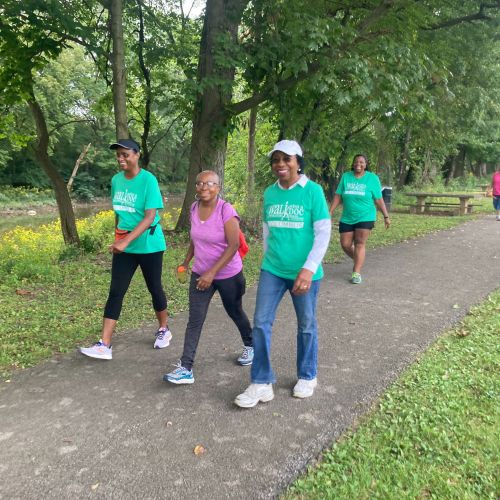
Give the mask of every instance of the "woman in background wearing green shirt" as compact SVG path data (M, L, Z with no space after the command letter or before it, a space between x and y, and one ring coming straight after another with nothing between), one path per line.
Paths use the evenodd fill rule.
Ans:
M343 203L343 209L339 224L340 242L343 250L354 262L351 281L354 285L362 282L361 273L366 253L365 246L371 230L374 226L376 219L376 206L382 212L386 230L391 222L382 196L380 180L376 174L367 171L368 161L366 156L359 154L354 157L351 172L346 172L342 176L330 208L331 216L339 204Z
M139 166L140 148L135 141L128 139L121 139L117 142L110 145L110 149L116 150L116 155L121 171L113 176L111 183L111 194L113 209L115 213L115 240L108 250L113 253L110 289L104 312L101 340L87 348L80 348L81 353L92 358L108 360L112 359L111 341L114 329L121 312L123 300L137 267L140 267L152 299L152 303L159 325L153 348L163 348L168 346L172 335L168 328L167 302L161 279L163 256L166 244L162 229L159 223L160 219L158 209L163 208L163 201L156 177Z

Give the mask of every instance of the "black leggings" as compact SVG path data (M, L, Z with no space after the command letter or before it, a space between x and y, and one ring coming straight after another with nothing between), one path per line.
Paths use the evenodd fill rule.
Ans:
M154 310L158 312L165 310L167 307L167 301L161 280L163 256L163 251L146 254L123 253L113 254L112 263L110 290L104 311L104 317L118 321L121 311L124 297L128 289L133 276L138 266L140 267L148 289L151 295Z
M209 304L216 290L219 292L224 308L239 330L242 341L245 346L252 347L252 329L249 320L242 307L242 298L245 293L246 287L245 278L242 271L234 276L226 279L214 280L209 288L203 291L196 289L197 279L201 276L193 272L191 278L189 292L189 319L185 334L183 353L181 359L181 363L184 368L191 370L194 360L202 329L208 310Z

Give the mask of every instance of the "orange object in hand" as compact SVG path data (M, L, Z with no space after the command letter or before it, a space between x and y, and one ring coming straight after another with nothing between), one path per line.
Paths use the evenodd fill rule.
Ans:
M178 266L177 271L177 278L180 283L186 283L187 281L187 269L186 267L181 265L182 266Z

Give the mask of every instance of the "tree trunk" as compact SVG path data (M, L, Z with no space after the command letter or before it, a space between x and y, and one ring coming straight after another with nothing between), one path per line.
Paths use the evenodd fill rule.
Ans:
M451 157L449 169L445 180L445 185L448 185L450 181L454 178L455 174L456 167L457 161L457 157L458 156L454 155Z
M124 52L124 46L122 17L123 9L122 0L111 0L110 5L111 31L113 44L112 59L113 81L113 99L116 134L116 140L120 139L129 138L126 107L126 74Z
M378 150L377 153L377 167L376 165L377 172L381 178L383 183L385 183L389 186L391 186L393 181L392 176L392 155L390 149L390 138L384 123L380 121L376 121L374 124L375 134L376 132Z
M143 124L143 132L141 136L141 165L146 168L147 168L150 162L150 152L148 146L148 139L151 126L151 114L152 96L150 70L145 64L144 55L144 46L145 42L144 27L144 21L142 7L142 0L137 0L137 4L139 13L139 33L138 56L140 69L144 77L145 87L145 110Z
M459 144L459 152L456 158L456 166L454 174L455 179L456 178L461 177L465 177L466 171L466 150L465 145L461 144L460 146Z
M426 149L424 156L424 165L422 173L422 183L426 184L426 183L430 182L431 178L432 159L432 155L430 149Z
M408 128L405 135L402 149L401 150L398 165L398 187L403 187L407 182L408 174L409 170L408 168L409 152L411 140L412 133L410 128Z
M227 109L231 102L235 73L234 66L219 62L225 45L237 44L237 33L243 11L249 0L209 0L207 1L200 47L198 69L198 83L205 82L197 96L193 116L192 137L186 194L176 229L188 228L189 222L189 210L195 194L195 180L199 172L205 169L215 170L219 175L223 185L224 166L227 142L229 113Z
M485 162L481 162L480 165L479 173L479 177L486 177L487 175L487 163Z
M255 107L251 109L249 119L248 147L247 156L247 201L249 205L253 206L254 202L255 182L255 157L256 145L255 141L256 137L256 127L258 108Z
M69 193L63 178L59 173L48 155L49 137L46 121L42 110L32 92L27 104L36 124L38 142L34 147L35 156L52 183L60 216L61 228L65 244L70 245L70 244L79 245L80 242L77 230L74 212Z

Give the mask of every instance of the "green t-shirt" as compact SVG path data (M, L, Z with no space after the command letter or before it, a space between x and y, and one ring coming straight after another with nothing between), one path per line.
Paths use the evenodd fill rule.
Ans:
M163 202L156 176L142 168L139 173L132 179L127 179L122 171L112 177L111 186L111 196L113 209L118 219L117 228L124 230L132 231L144 218L146 209L159 209L163 208ZM163 251L167 248L163 232L159 223L160 217L157 210L151 227L156 226L152 234L150 229L146 229L146 231L128 245L124 252L128 253L138 253L145 254Z
M355 224L359 222L376 221L376 207L373 201L382 197L381 186L380 181L377 175L371 172L365 171L364 175L357 179L352 172L347 172L343 174L335 194L342 196L343 209L340 221L347 224Z
M267 240L267 248L262 265L262 269L282 278L294 280L306 261L314 241L314 229L313 225L317 220L330 219L328 207L323 191L320 185L304 177L291 189L287 190L280 188L277 182L265 190L264 196L263 219L268 225L269 233ZM323 269L320 264L312 280L317 280L323 278Z

